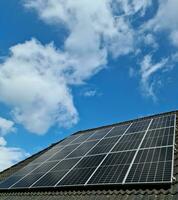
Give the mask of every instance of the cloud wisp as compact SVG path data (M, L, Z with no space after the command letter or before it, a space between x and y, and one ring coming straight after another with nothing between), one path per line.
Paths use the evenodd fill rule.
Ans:
M159 62L155 63L153 63L151 55L146 55L140 64L140 70L141 80L140 84L144 95L147 96L151 96L154 101L158 100L155 94L154 89L158 84L158 82L153 78L154 74L159 72L160 71L164 68L166 68L166 64L168 63L168 59L163 59ZM151 79L153 80L150 80Z
M20 148L9 147L7 146L7 142L4 137L6 134L11 133L15 131L14 122L11 121L4 118L0 117L0 171L1 171L9 167L23 159L28 156L30 155Z

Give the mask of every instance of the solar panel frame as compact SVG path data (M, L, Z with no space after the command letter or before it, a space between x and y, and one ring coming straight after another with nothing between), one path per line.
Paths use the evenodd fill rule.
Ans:
M106 155L89 155L91 156L86 156L81 159L70 171L66 176L55 185L56 187L73 186L84 185L84 184L88 178L96 168L98 165L102 160L105 156ZM80 174L80 176L77 175ZM73 181L73 185L72 183ZM79 173L76 173L77 172ZM78 181L80 182L77 182Z
M141 131L143 132L137 132L126 134L122 137L122 138L113 149L112 152L124 151L129 150L137 149L145 133L145 131Z
M133 157L136 151L137 150L128 150L130 151L114 152L110 152L106 158L97 170L95 174L93 174L93 175L88 182L87 185L91 185L110 184L122 184L123 178L124 180L125 175L123 172L123 171L127 172L128 169L131 161L132 161L132 157Z
M57 187L58 184L60 183L61 180L63 180L68 175L68 173L70 173L70 171L72 171L72 170L78 163L76 165L73 166L73 168L71 168L71 170L68 172L69 172L64 175L64 177L61 178L56 184L55 187ZM100 140L88 151L81 159L87 155L89 151L91 151L99 143ZM105 136L102 137L105 138L106 135L109 134L110 131L112 131L112 129L115 128L113 127L108 132ZM79 160L79 162L81 161Z
M165 146L172 145L173 143L174 131L174 127L165 127L167 128L163 127L165 128L153 129L148 131L146 136L142 144L141 148L149 148L154 147Z
M109 154L110 153L111 153L113 149L125 134L132 124L132 122L125 131L123 135L121 136L115 144L114 146L113 144L113 148L111 148L109 152L108 152L104 158L95 170L88 179L85 183L84 185L88 185L88 183L92 177L97 171L98 169L102 164Z
M95 134L86 141L100 140L104 137L106 137L108 135L108 131L110 131L112 127L108 127L110 128L104 129L96 130Z
M49 181L45 179L51 179L51 175L57 173L58 179L60 175L60 180L67 172L68 171L69 171L72 166L78 162L80 158L69 158L65 159L60 162L54 167L53 168L50 172L49 170L48 173L35 182L29 187L31 188L35 188L48 187L52 187L57 183L59 179L54 183L53 182L53 186L52 184L51 186ZM46 185L47 186L44 185L44 181L45 183L46 181L48 182Z
M128 176L127 177L125 184L138 184L154 183L171 182L172 178L171 175L171 171L168 169L165 169L165 165L168 164L170 165L172 161L172 156L170 158L170 154L172 155L172 152L168 151L168 149L172 149L172 145L167 147L150 148L144 149L140 149L130 171ZM151 168L153 165L154 163L155 167L154 176L152 174L152 181L146 181L150 178ZM169 178L169 180L165 180L164 172L167 170L170 173ZM160 180L157 179L159 175L160 171L160 170L157 169L161 166L162 166L162 174L160 178L163 180L158 179ZM133 166L137 166L136 169L134 169L135 167ZM145 167L148 166L148 168ZM165 151L166 153L163 152ZM151 158L150 156L151 154ZM133 176L132 174L133 172Z
M51 156L43 162L41 162L41 164L33 170L32 171L28 173L23 177L13 184L12 184L10 188L9 186L9 189L13 187L16 183L20 181L31 173L37 168L39 167L46 162L53 156L55 155L53 155ZM10 176L8 179L7 178L4 182L13 176L14 175ZM74 140L79 137L79 136L74 139ZM62 149L63 149L66 147L64 146ZM73 141L69 142L69 145L71 142ZM60 151L60 150L59 149L59 151ZM56 153L57 153L57 152L56 151ZM38 158L37 157L37 159L38 159ZM32 160L32 162L33 162L33 161Z
M114 127L114 128L106 137L106 138L111 137L117 137L122 135L128 127L130 124L131 123L129 123L122 125L118 125Z
M118 134L112 136L111 132L116 128L124 125L115 125L94 131L87 131L83 133L79 133L74 136L73 140L70 141L70 137L66 138L71 142L65 144L65 140L60 143L60 142L36 159L38 162L33 161L27 165L34 169L25 175L25 169L22 177L17 175L21 173L19 171L11 176L7 179L0 183L0 185L5 182L9 180L10 178L15 179L19 176L19 180L12 184L8 189L35 188L35 184L48 174L53 176L54 179L56 171L53 170L57 165L66 160L79 159L72 168L65 172L57 182L55 185L50 185L50 187L54 187L77 186L93 185L112 184L112 185L119 184L150 184L165 183L171 183L174 171L174 151L176 128L176 114L168 114L157 117L153 116L147 119L141 119L137 121L133 121L126 129L123 134ZM90 184L89 182L92 177L97 173L97 171L102 165L110 154L122 152L128 152L130 151L136 151L131 163L124 176L122 183L115 183L110 180L110 182L106 183ZM156 149L159 148L165 148L169 149L169 153L172 157L172 161L171 159L164 161L164 166L161 166L158 161L157 164L151 163L150 165L146 163L144 164L149 168L142 169L142 171L145 170L148 172L146 180L151 180L150 170L153 170L155 166L159 168L156 180L160 181L148 182L150 181L142 182L127 182L127 179L131 170L138 163L134 163L140 151ZM72 185L61 185L62 181L71 171L75 171L75 167L79 164L82 159L89 157L95 158L97 156L103 156L102 160L91 173L87 180L75 185L75 181ZM124 136L137 134L143 131L136 131L145 128L144 122L149 121L147 128L144 132L144 135L141 140L137 148L131 149L121 149L116 151L112 151L121 140ZM88 155L89 152L102 141L113 138L120 136L120 137L116 142L111 149L106 152L99 152L95 154ZM56 164L49 170L45 173L36 170L39 168L48 163L52 163L51 158L67 147L70 148L70 145L74 145L79 144L74 148L72 147L71 151L65 156L61 159L54 160ZM142 146L145 139L149 132L154 132L152 137L159 137L163 140L167 137L166 133L161 135L161 131L165 130L169 130L174 132L170 134L170 143L158 142L154 144L146 146ZM69 156L74 152L83 144L87 142L91 142L93 141L97 142L92 146L94 147L89 148L84 155L79 155L77 154L72 157ZM165 166L169 166L169 170L167 170L171 173L171 177L169 174L159 174L164 168ZM29 182L23 182L25 176L28 181L28 177L37 180L28 186ZM143 124L143 125L133 128L133 132L128 130L134 123ZM40 162L37 160L42 156L45 158ZM94 137L95 133L97 136L97 132L101 132L102 138L98 133L98 136ZM109 130L106 134L102 134L102 131L106 131L107 129ZM153 121L156 121L154 125L152 126ZM157 136L156 133L160 133L160 136ZM19 187L15 187L16 184L21 186ZM36 175L40 177L35 177L34 174L38 174ZM144 180L143 177L138 180ZM37 187L45 187L44 185ZM84 170L84 175L87 171ZM173 127L174 131L170 129ZM95 167L91 167L87 169L94 168ZM166 182L169 178L170 176L170 180ZM169 124L171 126L165 126ZM142 163L139 163L141 167ZM161 183L161 177L163 181ZM161 120L157 122L156 120ZM47 159L45 159L46 154ZM173 124L173 120L174 122L174 127ZM128 125L128 122L125 123ZM64 143L64 145L61 144ZM7 189L7 187L4 188Z
M116 137L105 137L99 141L95 147L89 151L87 155L93 155L102 154L106 154L112 147L120 138L120 136Z
M37 168L39 167L44 163L50 159L53 155L49 156L51 157L47 157L49 158L47 159L42 162L35 168L33 168L35 169L31 171L21 178L16 182L15 181L12 185L11 183L11 187L8 188L10 188L14 185L19 181L32 172ZM12 179L15 175L17 173L13 174L5 180L2 182L1 181L1 185L5 183L10 179ZM35 164L33 160L29 165L31 164ZM44 155L43 153L40 157L43 155ZM64 145L63 149L65 147Z
M87 141L88 138L86 138L86 140L85 140L78 145L78 147L77 147L62 159L55 165L47 172L44 174L43 175L42 177L41 177L30 186L30 188L37 182L41 179L47 174L52 171L53 167L54 168L61 162L67 158L67 156L74 152L74 151L84 143ZM96 133L94 132L88 137L90 137L94 134ZM71 145L75 145L76 144L70 143Z
M150 130L155 129L157 129L167 127L174 127L174 122L175 118L174 115L176 114L168 114L170 115L165 115L157 117L155 117L153 118L153 122L150 128ZM166 119L166 118L170 118L171 119ZM171 123L171 122L173 122L172 126Z
M174 130L173 143L172 156L172 173L171 171L172 176L172 180L173 182L174 172L174 161L175 157L174 152L175 148L175 144L176 130L176 119L177 121L176 117L177 117L175 113L174 116Z
M125 177L122 183L123 184L125 184L127 178L133 164L136 157L141 146L146 135L153 120L154 119L151 119L147 128L147 130L146 130L144 135L140 143L140 145L139 145L137 150L130 165L128 171L127 169L127 174L126 172Z
M161 147L167 147L171 146L172 148L172 156L171 171L170 181L165 181L163 182L159 181L155 182L157 181L151 182L126 182L126 180L131 169L132 169L132 165L133 167L134 161L130 167L130 170L129 169L127 175L126 173L125 181L123 181L123 184L127 185L130 184L151 184L166 183L171 183L173 181L172 176L173 178L174 162L174 148L175 142L176 126L176 114L174 114L174 128L173 141L172 145L164 146ZM161 148L159 147L153 147L143 148L139 147L141 148L137 150L139 151L140 150L148 149ZM150 129L150 127L148 127L147 132L151 130L163 129L164 128ZM152 118L152 122L154 119L156 118ZM136 154L135 159L137 155L138 154ZM165 115L164 117L166 117ZM171 125L170 127L172 127ZM133 160L135 160L134 158ZM165 129L165 126L164 127Z

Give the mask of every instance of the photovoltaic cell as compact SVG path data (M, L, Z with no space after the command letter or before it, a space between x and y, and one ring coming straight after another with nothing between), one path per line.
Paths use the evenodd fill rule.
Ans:
M53 161L55 162L46 162L41 165L34 170L33 171L32 173L45 173L50 170L53 166L57 164L58 161Z
M74 158L76 159L67 159L60 162L49 172L35 183L32 187L34 188L36 187L40 187L49 186L47 187L53 186L70 170L79 160L79 158Z
M108 133L106 137L111 137L123 135L126 130L129 126L131 124L125 124L127 125L122 125L114 127L114 129L112 129L112 130L109 134Z
M11 187L14 188L25 188L29 187L29 186L40 178L43 174L44 173L41 173L37 174L35 173L33 174L34 173L30 174L21 179L21 180Z
M67 156L68 158L75 157L79 157L84 155L98 142L96 141L91 141L89 142L85 142L82 144L74 151Z
M88 141L92 140L96 140L101 139L105 136L108 134L107 133L112 129L110 128L104 128L106 129L97 130L94 135L92 135L89 139L88 137Z
M145 131L148 127L149 124L151 120L149 118L148 120L144 120L133 122L129 129L127 130L126 134L133 133L134 132L138 132Z
M162 146L166 146L171 145L173 144L174 128L172 127L170 128L168 128L156 129L148 131L148 132L142 144L141 148L155 147Z
M103 139L90 151L89 151L88 155L92 155L96 154L107 153L119 139L121 137L114 137L110 138Z
M106 159L104 161L91 178L88 183L89 185L92 184L101 184L106 183L104 184L111 183L122 183L122 182L129 167L135 153L135 151L128 151L126 152L112 153L108 155Z
M29 173L39 166L39 164L36 164L32 165L28 165L25 167L21 169L17 172L14 174L17 176L24 176L28 173Z
M68 170L61 170L63 171L59 171L51 172L47 173L44 177L35 183L32 187L32 188L45 187L52 187L66 174Z
M104 155L98 155L96 156L84 157L67 175L67 176L58 183L58 186L65 185L83 185L94 171L99 164L102 160L104 157Z
M163 148L158 148L139 150L133 165L127 178L126 183L143 182L145 183L150 182L156 182L171 181L171 175L172 155L172 148L174 147L161 147Z
M54 147L63 146L67 145L79 137L79 134L75 134L77 135L72 135L65 139L61 141L61 142L54 146Z
M135 149L137 149L143 137L145 132L139 132L135 133L126 135L124 135L121 139L116 145L112 151L112 152L121 151Z
M0 184L0 188L3 189L7 189L19 180L24 176L19 176L13 175L15 176L12 176L6 180L1 183Z
M75 145L64 146L66 147L51 157L48 161L52 161L64 159L66 156L70 154L73 150L79 146L79 144L73 144Z
M169 115L165 116L154 118L150 127L150 129L154 129L166 127L174 126L174 121L175 115Z
M46 161L47 160L52 156L61 150L63 148L55 148L57 149L53 149L46 152L36 159L30 163L30 165L33 164L37 164L38 163L39 164Z
M71 143L71 144L82 143L83 142L88 138L95 132L93 131L89 132L87 132L83 134L80 134L80 136L72 142Z

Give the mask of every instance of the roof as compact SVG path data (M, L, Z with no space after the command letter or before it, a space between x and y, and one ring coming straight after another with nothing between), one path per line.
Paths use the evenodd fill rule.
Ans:
M153 185L147 186L143 186L128 188L124 188L121 186L116 186L115 188L107 187L90 188L86 187L87 188L68 189L58 190L60 189L50 190L47 189L43 190L35 190L17 191L13 191L0 192L0 200L24 200L22 199L29 200L55 200L59 199L66 200L74 199L81 200L89 200L89 199L93 200L108 199L113 200L117 199L122 200L137 200L141 199L148 200L156 199L165 200L174 200L178 199L178 152L175 150L174 163L174 173L175 181L170 185L165 186L159 185L157 186ZM38 157L55 144L42 151L19 163L7 169L0 173L0 181L5 179ZM176 136L175 141L177 145L178 142L178 130L176 130ZM178 116L178 111L174 111L167 113L176 113ZM178 118L176 123L178 126ZM159 114L155 116L162 115L163 114ZM148 119L153 116L149 116ZM129 123L128 122L123 123Z

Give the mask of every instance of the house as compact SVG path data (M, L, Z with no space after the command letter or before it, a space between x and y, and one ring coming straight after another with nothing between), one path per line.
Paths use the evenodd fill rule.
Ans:
M178 154L176 148L178 141L178 135L176 127L178 111L170 111L172 112L163 113L128 121L88 130L84 131L79 131L68 138L51 145L51 146L19 163L7 169L0 173L0 200L68 200L73 199L80 200L98 200L102 199L121 200L137 200L141 199L150 200L154 199L165 200L174 200L178 199ZM73 160L77 160L69 169L65 169L66 171L57 182L53 187L50 183L54 181L56 177L45 179L50 172L58 166L59 170L61 162L67 160L67 158ZM113 169L108 171L102 169L102 164L106 162L109 156L117 159L117 154L121 160L125 154L126 156L123 160L127 159L124 165L115 160L110 159L106 169ZM165 160L156 156L154 161L150 161L149 169L146 169L148 162L141 163L141 156L146 159L153 159L154 155L161 155L165 155ZM83 161L82 165L87 165L82 168L77 167L85 157L90 158L89 165L92 165L91 174L87 163ZM46 169L45 167L39 168L49 162L53 165L46 173L38 169ZM63 150L73 144L72 151L61 157ZM32 180L30 174L36 170L38 175L42 172L44 173L37 178ZM122 166L119 171L111 167L111 162L117 162L117 167ZM17 180L9 184L8 180L16 174ZM104 138L106 143L102 148L97 148ZM34 169L31 172L27 170L29 166ZM17 173L24 173L22 179ZM149 152L152 152L152 158L149 158ZM156 166L156 170L151 171L153 166ZM54 156L58 159L50 161ZM94 156L92 154L88 156L89 152L93 152ZM97 166L91 162L98 162ZM62 172L57 171L56 176ZM159 154L154 153L159 149ZM144 157L144 152L148 153ZM143 172L147 172L146 177ZM87 142L91 146L86 145ZM101 153L98 151L106 151ZM126 150L126 147L131 148ZM115 144L111 142L116 141ZM130 162L128 161L130 155ZM100 157L102 161L99 161ZM150 174L154 174L154 177ZM95 184L89 184L90 182Z

